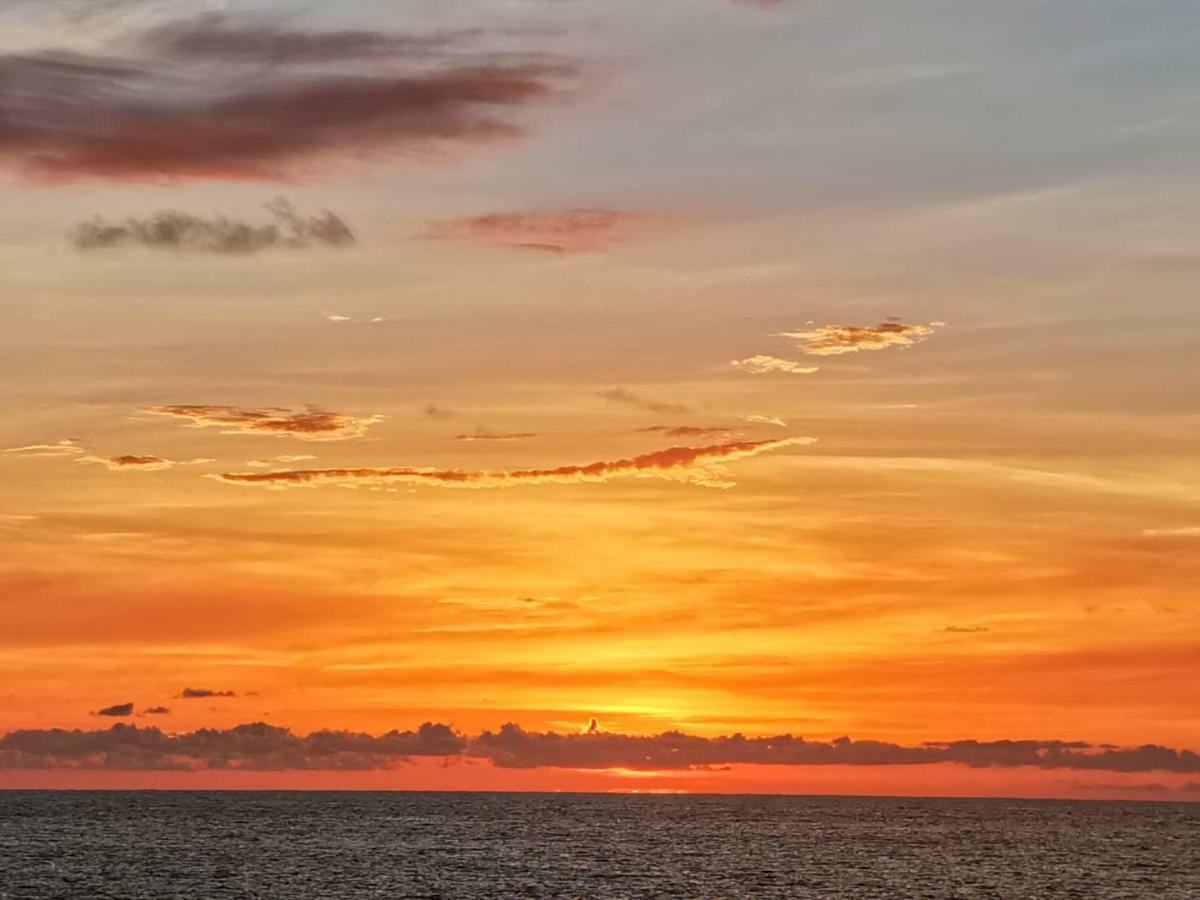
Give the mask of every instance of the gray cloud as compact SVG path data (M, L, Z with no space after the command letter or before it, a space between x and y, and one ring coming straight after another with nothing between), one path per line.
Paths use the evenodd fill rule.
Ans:
M109 223L100 216L76 226L69 237L75 247L82 250L110 249L131 246L215 254L248 255L272 248L304 249L314 246L343 247L355 242L354 233L341 218L327 210L312 216L301 216L286 199L278 198L265 206L274 221L257 225L222 217L205 218L173 210L160 211L144 219L129 218L120 223Z
M616 387L595 392L597 396L611 402L629 406L650 412L685 415L694 412L689 406L682 404L660 401L636 394L623 387Z
M219 698L230 698L238 696L235 692L228 690L216 690L201 688L197 688L185 687L178 696L182 699Z
M118 704L96 710L95 715L107 717L127 717L133 715L134 704L131 702L127 703Z
M1021 768L1130 773L1200 773L1200 754L1150 744L1125 748L1076 741L1022 740L929 742L912 746L842 737L832 741L811 741L790 734L752 738L737 734L709 738L673 731L647 736L608 733L592 726L584 733L528 732L513 723L475 736L464 735L443 724L426 723L416 731L392 731L380 736L323 730L302 737L280 727L255 722L226 730L202 729L181 735L121 724L104 731L24 730L0 736L0 769L78 768L132 770L212 769L281 770L383 770L417 757L458 757L484 759L501 768L544 768L664 770L710 770L732 765L861 766L909 766L953 764L975 768Z

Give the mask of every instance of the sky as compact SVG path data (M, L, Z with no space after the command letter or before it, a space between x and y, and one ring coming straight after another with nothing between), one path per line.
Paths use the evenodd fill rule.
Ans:
M966 3L937 0L348 0L334 4L278 0L7 0L0 20L0 787L248 787L924 794L1200 800L1200 446L1198 134L1200 6L1180 0Z

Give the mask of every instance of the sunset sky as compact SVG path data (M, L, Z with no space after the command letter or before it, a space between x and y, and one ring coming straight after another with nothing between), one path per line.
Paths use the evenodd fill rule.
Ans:
M1200 157L1200 5L1182 0L861 1L857 0L188 0L4 0L0 19L0 786L685 790L1200 799L1200 636Z

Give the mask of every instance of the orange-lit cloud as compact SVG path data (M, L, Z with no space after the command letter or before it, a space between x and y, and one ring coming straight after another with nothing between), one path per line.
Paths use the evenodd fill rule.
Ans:
M784 438L768 441L736 442L697 448L677 447L653 452L628 459L554 468L505 471L462 470L404 467L295 470L259 473L230 473L212 476L227 483L282 488L328 484L376 486L402 484L457 488L489 489L527 485L595 483L630 477L652 477L705 486L727 488L735 484L722 469L722 464L783 448L811 443L812 438Z
M664 426L660 425L637 429L638 433L651 433L658 434L668 437L715 437L729 434L733 429L722 427L688 426Z
M247 433L299 438L310 441L342 441L362 437L371 426L382 421L380 416L358 417L322 410L312 407L303 412L280 408L265 408L251 409L228 406L206 405L173 405L146 408L146 413L189 420L195 428L216 427L225 429L224 434Z
M731 361L731 365L742 369L753 374L764 374L781 373L802 375L816 373L820 368L816 366L807 366L799 362L768 355L756 355L744 359Z
M89 455L77 459L77 463L89 463L103 465L111 471L159 471L172 468L179 465L195 465L211 463L215 460L205 458L201 458L180 462L151 455L124 455L113 457L101 457Z
M877 325L865 327L842 325L829 325L782 333L777 336L793 340L801 351L809 355L825 356L909 346L921 341L931 334L940 323L932 323L928 325L906 324L893 318Z
M482 428L478 428L473 432L456 435L455 440L462 442L507 442L531 439L539 436L535 433L525 432L495 432Z
M68 457L81 455L86 452L79 441L75 439L67 439L58 442L45 444L33 444L5 449L2 453L24 457Z
M638 214L610 209L571 209L558 211L506 212L452 220L431 226L428 236L441 239L467 239L511 248L562 253L596 252L606 250L626 237L631 227L643 219Z

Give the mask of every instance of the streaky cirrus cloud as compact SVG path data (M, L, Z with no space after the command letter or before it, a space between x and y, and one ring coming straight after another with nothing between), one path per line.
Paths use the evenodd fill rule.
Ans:
M893 318L873 326L828 325L781 333L775 336L787 338L795 342L798 349L809 355L824 356L837 355L862 351L875 351L895 347L907 347L920 342L933 333L935 329L945 323L934 322L927 325L919 324L907 324Z
M118 717L116 718L128 717L133 714L134 705L131 701L102 708L96 711L94 715L105 717Z
M274 221L261 224L253 224L220 216L207 218L173 210L160 211L142 219L129 218L119 223L111 223L98 216L77 226L69 236L73 245L80 250L110 249L133 246L180 251L234 255L249 255L271 248L305 249L314 246L342 247L355 243L354 234L344 220L327 210L312 216L300 215L286 199L278 198L265 205Z
M371 426L384 420L381 416L360 417L322 410L311 406L302 411L279 408L248 408L214 405L170 405L145 408L145 413L188 420L194 428L214 427L224 429L223 434L249 434L291 437L309 441L344 441L362 437Z
M778 427L787 427L787 422L781 418L773 416L767 416L759 414L749 414L740 416L742 420L750 423L772 425Z
M513 212L494 213L437 223L430 226L427 235L432 238L470 240L517 249L541 251L561 254L605 251L626 238L634 225L644 220L643 216L633 212L593 208L550 211Z
M471 432L456 435L454 440L462 442L508 442L532 439L538 437L538 434L529 432L496 432L480 427Z
M633 407L644 411L665 414L685 415L695 412L692 408L684 404L662 401L642 396L622 387L613 388L597 391L595 395L610 402Z
M8 455L37 458L46 457L76 457L87 452L78 439L66 439L52 443L33 444L4 449L3 453Z
M577 82L581 67L574 61L544 53L494 53L476 46L458 46L455 53L417 54L403 36L302 32L225 24L216 29L204 19L149 33L123 58L75 53L12 53L0 55L0 164L28 178L49 181L96 179L161 182L194 179L294 181L338 162L359 161L368 156L452 157L467 149L522 136L526 130L520 111L563 95ZM379 52L390 42L394 52L388 57ZM254 55L255 46L268 48L266 56Z
M771 374L780 373L802 375L812 374L820 369L816 366L808 366L799 362L769 355L760 354L743 359L731 361L730 365L744 370L752 374Z
M236 692L229 690L218 690L203 688L198 688L186 687L177 695L179 699L231 698L236 697Z
M715 437L729 434L734 430L726 427L688 426L690 425L674 426L658 425L637 429L637 433L648 433L661 435L665 437L678 437L682 438L699 437Z
M953 764L975 768L1028 768L1125 773L1163 772L1185 774L1200 773L1200 753L1150 744L1126 748L1063 740L962 740L905 745L844 737L830 741L810 740L789 734L755 737L736 734L706 738L675 731L646 736L604 732L597 727L574 733L530 732L513 723L471 737L444 724L426 723L415 731L392 731L382 735L326 730L300 736L283 727L257 722L224 730L206 729L170 735L156 728L118 724L107 730L90 731L54 729L12 731L0 738L0 769L105 769L121 771L231 769L258 771L316 770L339 771L388 769L418 757L481 759L504 769L627 769L641 771L715 770L732 765L795 766L914 766Z
M276 488L307 487L331 484L353 486L422 485L447 488L492 489L529 485L599 483L621 478L658 478L709 487L728 488L736 484L723 469L722 464L759 455L770 451L812 443L814 439L794 437L758 442L736 442L697 448L675 447L625 459L543 469L495 471L403 467L288 470L271 472L231 473L210 476L226 483Z

